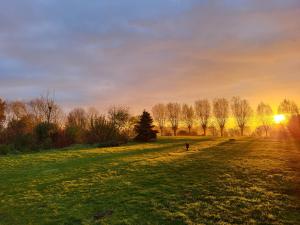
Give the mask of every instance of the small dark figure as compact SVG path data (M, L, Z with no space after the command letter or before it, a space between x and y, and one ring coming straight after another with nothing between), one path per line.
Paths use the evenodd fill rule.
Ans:
M187 152L188 151L190 146L189 142L188 144L187 142L185 145L186 147Z
M105 211L98 212L94 215L94 219L97 220L103 219L105 217L111 216L113 214L113 210L109 210Z

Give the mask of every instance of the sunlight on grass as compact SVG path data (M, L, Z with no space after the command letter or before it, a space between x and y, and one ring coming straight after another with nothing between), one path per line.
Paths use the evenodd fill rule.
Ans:
M141 220L153 224L276 224L297 224L300 218L298 201L293 196L295 173L287 164L288 157L299 150L290 143L264 139L241 138L232 142L225 138L181 137L173 138L165 137L154 143L140 144L134 143L119 147L75 150L57 150L25 155L0 157L0 196L1 200L0 211L1 224L141 224ZM93 214L108 211L112 211L111 215L103 217L100 221L93 219ZM188 142L192 145L190 151L185 151L184 142Z

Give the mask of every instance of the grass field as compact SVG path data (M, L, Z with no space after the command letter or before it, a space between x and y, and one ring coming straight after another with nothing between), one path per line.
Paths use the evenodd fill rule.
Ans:
M21 155L4 156L0 158L0 224L9 225L20 224L207 224L300 224L300 205L297 199L297 176L296 171L299 166L300 145L294 142L263 139L244 138L233 141L219 138L187 137L176 138L161 138L157 143L141 144L130 144L122 147L95 149L59 150ZM190 151L185 151L184 144L187 140L191 145Z

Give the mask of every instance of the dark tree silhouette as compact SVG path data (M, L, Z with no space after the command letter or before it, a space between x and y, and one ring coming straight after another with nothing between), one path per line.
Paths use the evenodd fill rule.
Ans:
M273 122L272 118L273 112L271 106L262 102L258 105L257 110L257 115L260 122L265 132L265 136L268 136L268 133L271 128L271 126Z
M135 138L136 141L146 142L156 140L157 135L157 131L153 130L154 126L153 124L153 120L151 116L148 112L144 111L142 115L141 114L140 119L139 121L135 127L135 132L136 130L137 135Z
M249 119L252 113L252 110L248 101L239 97L233 97L231 106L233 117L234 115L237 124L240 129L241 135L242 137L244 134L244 130Z
M191 129L193 125L194 119L194 111L193 107L186 104L183 104L182 109L182 118L188 129L189 133L190 136L191 133Z
M290 100L286 99L284 99L280 104L278 108L278 113L283 114L289 115L287 116L299 115L299 109L296 103Z
M167 118L167 110L165 105L161 103L154 105L152 109L152 112L154 120L156 121L160 130L161 137L163 134L163 130L164 130Z
M200 122L201 126L203 130L203 135L206 136L206 133L208 125L211 112L211 107L209 102L207 99L203 99L195 102L195 109L196 115L198 119Z
M167 112L168 118L175 136L176 136L178 127L179 125L180 118L181 112L181 107L179 103L168 103L167 106Z
M224 136L224 131L226 123L228 119L229 113L229 105L228 101L224 98L218 98L220 99L215 99L213 102L213 109L214 115L218 124L220 128L220 132L222 137Z

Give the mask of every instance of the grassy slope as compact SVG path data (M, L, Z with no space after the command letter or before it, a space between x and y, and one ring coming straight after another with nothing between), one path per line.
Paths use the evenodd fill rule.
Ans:
M40 153L0 157L0 224L202 224L256 224L299 224L300 218L300 210L299 203L293 195L295 190L295 172L289 161L295 162L295 156L299 154L298 149L293 142L282 142L269 140L241 139L235 142L229 142L224 139L195 138L162 138L157 143L145 144L133 144L121 147L102 149L91 149L60 151L51 151ZM113 214L97 221L93 220L93 214L113 209ZM190 152L184 151L183 145L187 140L192 143Z

